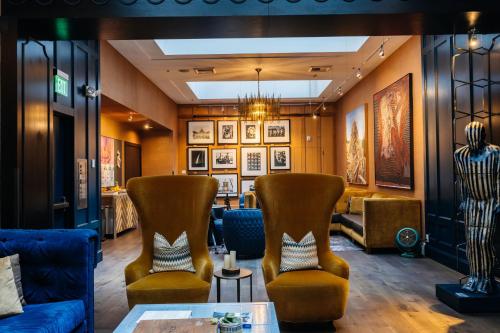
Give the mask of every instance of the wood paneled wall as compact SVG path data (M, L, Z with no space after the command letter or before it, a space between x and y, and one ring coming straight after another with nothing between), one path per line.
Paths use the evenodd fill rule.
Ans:
M366 136L368 143L367 161L368 185L355 187L367 188L372 191L377 191L418 198L424 202L424 138L422 94L421 48L419 35L412 37L378 67L372 72L366 76L340 99L336 103L336 141L338 148L336 152L337 173L345 177L346 173L346 149L345 144L346 122L346 114L365 103L368 107L367 118L367 129ZM414 142L413 146L414 164L414 190L400 190L375 186L374 138L373 95L409 73L413 73L413 134Z
M99 98L92 99L85 96L84 85L99 89L99 50L97 41L38 41L30 39L16 41L17 48L11 50L16 53L17 63L8 64L17 68L17 76L10 78L10 85L16 88L17 101L9 106L10 117L2 119L2 145L10 147L2 150L2 178L4 182L2 188L3 207L2 212L2 228L88 228L100 231L100 171L98 167L99 153ZM77 208L78 189L77 162L81 158L87 162L86 207ZM69 75L68 96L55 95L53 87L54 69L60 69ZM62 201L63 196L70 205L64 211L53 205Z
M455 96L452 85L452 69L453 44L451 35L437 35L433 36L425 36L422 41L423 54L422 55L424 83L426 177L425 181L426 193L426 212L425 216L426 232L429 236L429 241L426 250L428 256L452 268L464 273L468 273L468 265L464 246L460 246L458 251L456 245L465 243L465 229L462 217L456 215L456 203L460 200L459 187L454 184L454 175L453 144L454 140L453 127L453 100ZM500 52L493 52L489 63L480 57L465 58L458 59L456 65L456 73L458 78L469 80L469 70L473 71L475 79L487 77L488 69L492 80L500 81ZM500 117L496 116L490 120L478 118L474 119L486 124L487 140L494 144L500 144ZM492 95L491 104L485 103L492 113L497 115L500 111L500 86L492 86ZM462 111L470 112L470 96L469 87L465 85L466 90L458 90L457 100ZM466 144L464 130L466 125L470 120L470 116L455 120L457 141L462 144ZM475 89L476 97L476 103L472 103L475 111L482 109L482 91ZM497 232L496 243L497 257L500 253L500 232ZM488 45L491 41L492 36L484 35L482 41L484 46ZM500 277L500 266L495 273ZM463 40L465 36L459 36L458 40Z
M321 112L321 117L313 119L307 106L283 106L281 111L282 119L290 119L291 141L291 172L296 172L334 174L334 156L335 152L334 139L333 105L328 105L326 110ZM219 106L209 107L179 105L178 142L178 171L187 170L187 141L186 134L188 120L214 120L217 129L217 120L237 120L237 114L230 106L226 106L223 112ZM238 148L238 174L240 174L239 164L241 147L246 145L232 145L218 146L217 142L209 148ZM235 173L235 170L218 170L213 173ZM210 169L208 173L212 173L211 166L211 151L210 156ZM226 117L213 117L217 115ZM201 174L208 172L197 172ZM249 179L253 177L244 177Z
M129 109L139 113L175 132L177 127L177 105L171 99L143 74L138 70L106 41L100 41L101 61L101 77L102 93L116 102L121 104Z
M170 131L152 131L150 132L143 132L141 137L142 153L142 170L143 176L169 175L177 173L177 147L174 133Z

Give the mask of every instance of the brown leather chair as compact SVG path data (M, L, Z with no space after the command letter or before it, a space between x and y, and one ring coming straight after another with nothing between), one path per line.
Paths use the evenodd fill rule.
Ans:
M217 192L217 181L211 177L201 176L157 176L151 177L132 178L127 185L127 191L137 210L142 231L142 251L139 257L125 268L126 287L128 302L130 308L137 304L208 302L213 270L213 264L209 256L207 241L209 218L213 202ZM148 273L152 266L153 250L153 237L155 232L165 235L171 245L183 231L187 232L191 255L196 273L180 271L155 273Z
M346 308L349 286L349 266L343 259L333 254L330 248L329 227L335 204L344 191L344 183L342 177L316 174L275 174L256 178L255 184L256 193L262 209L264 222L266 248L262 266L268 297L275 303L278 319L287 322L316 322L337 320L342 317ZM307 270L279 273L282 238L284 231L298 242L308 231L312 231L316 240L319 262L322 270Z

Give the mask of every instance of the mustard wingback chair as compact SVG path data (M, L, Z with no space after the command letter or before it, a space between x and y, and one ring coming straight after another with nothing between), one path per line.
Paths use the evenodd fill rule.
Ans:
M344 191L344 183L342 177L316 174L275 174L256 178L255 184L256 193L262 209L264 222L266 247L262 265L264 278L269 299L275 303L278 319L285 322L318 322L335 320L342 317L346 308L349 286L348 280L349 266L343 259L333 254L330 248L329 227L335 204ZM279 273L281 257L282 236L286 231L295 241L299 241L311 230L316 240L320 270L304 270Z
M127 191L136 208L140 221L142 236L142 251L139 257L125 268L126 289L128 302L130 308L137 304L208 302L213 270L213 264L210 258L207 243L207 237L211 208L217 192L217 181L211 177L203 176L156 176L130 179L127 184ZM150 274L149 271L152 267L153 251L153 236L156 231L165 236L171 245L183 231L186 231L193 263L196 273L182 271L164 272Z

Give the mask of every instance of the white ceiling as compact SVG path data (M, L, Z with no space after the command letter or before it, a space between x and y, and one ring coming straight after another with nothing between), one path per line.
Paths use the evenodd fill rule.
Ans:
M334 101L341 97L335 91L340 84L344 93L353 87L359 80L355 77L356 68L361 67L363 76L367 75L410 38L407 36L378 36L369 38L357 52L329 53L261 54L226 55L166 56L153 40L119 40L109 41L110 44L178 104L234 103L237 99L229 100L198 100L186 82L193 81L239 81L256 80L255 68L262 67L261 80L333 80L317 100ZM217 73L208 75L198 75L192 69L201 67L214 67ZM309 66L328 66L332 68L329 72L313 74L309 72ZM385 57L379 57L378 50L380 46L384 42ZM288 99L285 101L306 101L307 99ZM187 72L180 72L186 68Z

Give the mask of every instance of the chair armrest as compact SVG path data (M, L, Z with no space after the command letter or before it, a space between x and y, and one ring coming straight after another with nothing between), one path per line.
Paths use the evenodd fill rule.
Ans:
M208 255L204 256L200 256L196 258L193 258L193 264L196 269L196 276L202 280L207 281L205 282L211 283L213 275L213 267L214 267L213 263L211 259Z
M329 251L324 254L320 258L320 265L322 269L337 276L347 279L349 278L349 266L347 262L342 258L336 255Z
M277 265L274 258L269 255L265 255L262 261L261 265L262 267L265 284L267 284L274 280L279 273L279 262Z
M396 234L401 228L410 227L415 229L421 233L421 204L420 200L414 199L394 199L390 198L380 199L374 199L368 198L364 200L364 217L363 219L365 244L367 248L379 248L394 247Z
M125 268L125 281L127 286L132 283L148 275L150 269L152 265L151 260L147 260L147 258L142 254L132 262L128 264Z

